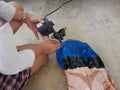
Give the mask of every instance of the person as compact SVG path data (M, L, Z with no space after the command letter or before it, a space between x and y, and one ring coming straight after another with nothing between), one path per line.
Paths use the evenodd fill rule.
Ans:
M23 8L19 3L15 2L8 2L0 1L0 90L19 90L23 88L25 86L29 79L31 75L32 75L36 72L41 69L41 67L45 65L47 63L49 54L55 53L57 49L61 48L60 47L60 45L59 41L55 40L48 39L43 41L41 44L27 44L19 46L16 46L15 43L13 36L22 25L24 23L33 31L37 39L39 39L38 31L36 27L36 24L39 23L44 23L44 21L42 19L32 15L32 14L25 12ZM45 37L41 35L40 35L44 40Z

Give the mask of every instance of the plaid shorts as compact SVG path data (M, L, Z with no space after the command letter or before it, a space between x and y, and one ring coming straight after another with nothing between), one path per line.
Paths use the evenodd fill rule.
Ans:
M0 90L21 90L23 87L24 86L26 85L30 77L31 73L31 68L28 68L14 75L4 75L0 73Z

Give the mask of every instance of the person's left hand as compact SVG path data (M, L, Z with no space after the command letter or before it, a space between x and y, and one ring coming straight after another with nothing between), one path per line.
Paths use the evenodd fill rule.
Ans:
M38 30L36 26L36 24L40 23L44 23L44 21L42 19L32 15L28 13L27 12L24 20L24 21L27 25L34 33L37 39L39 39ZM41 35L40 35L42 39L47 38L49 37L45 37ZM39 34L40 34L40 33L39 32Z

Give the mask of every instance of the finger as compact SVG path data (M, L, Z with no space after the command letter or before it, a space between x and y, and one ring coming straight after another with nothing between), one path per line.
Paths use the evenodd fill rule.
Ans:
M56 46L56 49L58 49L62 46L60 44L56 44L55 48Z
M39 37L37 32L34 32L36 39L39 40Z
M55 44L59 44L61 43L57 40L51 40L50 39L51 43Z
M43 19L39 19L40 24L41 23L44 23L44 20Z
M48 40L49 38L49 36L44 36L40 34L44 40Z
M44 36L45 40L48 40L49 38L49 36Z
M59 41L54 40L54 42L52 39L52 44L54 44L54 47L57 49L59 49L61 45L59 42Z
M33 31L35 36L37 39L38 41L39 39L38 32L37 28L33 26L34 27L30 26L31 30Z
M33 23L44 23L44 21L40 18L36 17L32 17L31 20Z
M34 17L32 17L31 16L30 21L34 23L39 23L40 22L38 18Z
M40 39L43 40L44 40L44 38L41 34L40 36Z
M44 40L44 36L42 35L40 34L42 33L39 33L41 41L42 40Z

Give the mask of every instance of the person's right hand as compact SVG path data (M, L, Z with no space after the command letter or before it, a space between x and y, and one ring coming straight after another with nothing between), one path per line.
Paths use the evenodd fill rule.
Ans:
M36 26L36 24L40 23L43 24L44 22L42 19L29 13L25 13L25 17L24 22L33 32L38 40L39 38L38 32L39 32ZM44 36L39 33L42 39L46 38L44 37L46 36Z
M57 51L60 47L60 42L56 40L51 40L49 39L43 42L39 45L40 47L42 52L40 53L47 54L51 54L56 52L56 49Z

